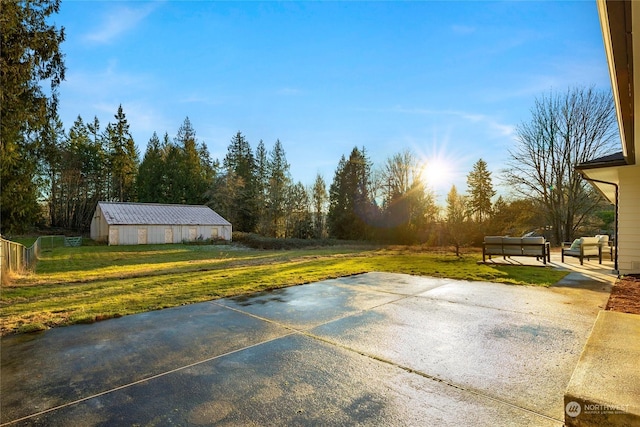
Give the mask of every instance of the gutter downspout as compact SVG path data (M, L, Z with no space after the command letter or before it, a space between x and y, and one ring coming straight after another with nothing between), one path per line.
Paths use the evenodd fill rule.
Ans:
M615 188L615 208L614 231L614 248L615 252L614 265L614 270L616 274L619 274L618 265L618 213L619 191L619 187L616 183L599 180L585 177L583 174L582 178L587 181L592 182L609 185L613 185Z

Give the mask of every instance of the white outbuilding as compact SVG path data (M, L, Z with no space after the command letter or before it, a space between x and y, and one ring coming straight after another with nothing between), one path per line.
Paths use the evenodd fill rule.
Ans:
M91 239L106 242L111 245L160 244L181 243L187 241L214 239L231 240L232 232L232 224L206 205L190 205L141 203L99 202L91 223Z

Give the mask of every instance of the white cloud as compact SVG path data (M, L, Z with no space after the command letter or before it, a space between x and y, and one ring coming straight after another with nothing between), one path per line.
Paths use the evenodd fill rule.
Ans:
M136 8L119 6L111 10L110 13L104 16L101 22L94 31L85 35L84 39L91 42L102 44L107 44L111 42L119 36L132 29L155 9L156 5L152 3L150 4L145 4L144 7Z
M433 116L438 115L445 115L459 117L469 122L481 125L490 131L490 134L496 137L512 138L515 134L515 126L510 124L505 124L500 122L495 118L484 114L472 113L454 110L440 110L422 109L418 108L410 109L400 107L396 107L393 111L401 113Z
M152 91L158 81L148 73L131 73L120 70L118 60L109 60L103 68L98 70L93 70L89 69L85 70L78 69L68 74L61 87L61 91L68 96L76 96L85 98L100 99L121 98L124 96L129 96L133 87L138 91Z
M184 104L202 104L208 106L213 106L222 105L222 100L217 98L211 97L205 94L188 94L178 99L177 102Z

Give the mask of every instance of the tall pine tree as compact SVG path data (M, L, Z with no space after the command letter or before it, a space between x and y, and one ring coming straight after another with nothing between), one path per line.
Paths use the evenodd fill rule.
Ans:
M313 236L316 238L321 238L325 237L326 231L326 207L328 200L328 196L325 182L321 174L317 174L311 192L312 215L313 221Z
M269 220L267 216L267 201L269 184L268 167L268 154L263 141L260 139L255 151L256 173L256 211L258 218L256 230L259 234L267 235L269 228Z
M222 202L220 197L215 197L219 202L227 205L227 218L237 231L251 232L255 231L258 220L256 202L257 187L256 182L256 168L255 159L249 143L239 130L229 144L227 153L223 161L225 177L218 180L218 185L223 184L228 187L215 190L226 194L232 199Z
M110 146L109 159L109 163L111 167L112 181L111 195L110 200L123 202L136 201L136 190L135 183L139 160L139 155L133 139L129 131L129 125L123 110L122 105L120 105L115 115L116 123L107 125L107 133Z
M48 218L50 226L58 224L59 218L59 212L58 205L60 197L60 182L62 170L62 159L63 141L65 138L65 131L62 122L56 113L49 120L49 121L41 133L41 156L43 180L46 187L44 193L48 203Z
M31 228L42 217L38 200L41 190L38 178L40 175L41 141L40 134L56 114L57 106L57 90L66 73L60 46L64 39L64 29L50 24L48 18L59 11L60 0L42 0L37 2L3 1L0 5L0 115L2 122L0 129L0 180L2 187L0 194L0 233L21 232ZM41 83L49 83L48 95L42 87Z
M371 223L377 214L375 205L369 192L371 177L371 164L364 149L360 150L355 146L347 160L343 155L340 161L330 188L329 195L330 199L327 220L330 235L336 238L342 239L363 240L371 237Z
M289 170L290 166L287 161L283 146L278 139L269 155L268 166L268 177L267 206L266 215L269 220L268 233L271 237L284 237L286 233L285 229L286 225L285 223L287 215L287 199L292 182Z
M139 167L138 173L137 186L138 201L156 203L165 202L165 189L166 185L165 162L162 147L158 135L154 132L148 143L144 157Z
M205 202L205 194L210 183L208 181L210 164L208 164L208 153L205 147L197 145L196 133L188 117L187 116L179 129L175 139L175 143L182 153L179 178L181 182L179 186L182 192L181 203L192 204L201 204ZM204 160L201 156L207 156Z
M492 209L492 202L491 200L496 193L492 187L491 173L488 171L487 164L483 159L479 159L474 165L472 171L467 175L468 199L471 217L478 222L482 223L490 217Z

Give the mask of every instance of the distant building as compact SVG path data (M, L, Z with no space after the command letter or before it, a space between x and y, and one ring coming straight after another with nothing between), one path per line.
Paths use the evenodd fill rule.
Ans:
M231 241L233 225L207 206L168 204L99 202L91 223L91 238L97 241L107 242L112 245L160 244L181 243L185 241L191 241L211 239L221 239Z

